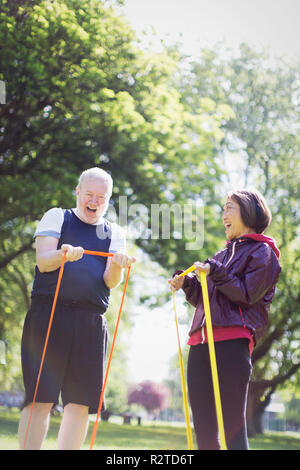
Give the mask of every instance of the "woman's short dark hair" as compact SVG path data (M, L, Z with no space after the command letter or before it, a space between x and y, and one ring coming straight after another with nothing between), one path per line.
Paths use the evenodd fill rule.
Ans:
M257 233L263 233L271 223L272 217L271 212L263 196L259 192L255 190L242 189L238 190L232 191L227 195L240 205L241 218L245 226L253 229Z

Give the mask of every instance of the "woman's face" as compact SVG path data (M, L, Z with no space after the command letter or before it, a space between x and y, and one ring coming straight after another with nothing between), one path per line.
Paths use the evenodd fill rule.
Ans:
M225 228L225 233L228 240L231 240L235 238L238 238L245 234L253 232L252 229L244 225L241 217L240 208L239 204L229 197L228 197L224 206L222 221Z

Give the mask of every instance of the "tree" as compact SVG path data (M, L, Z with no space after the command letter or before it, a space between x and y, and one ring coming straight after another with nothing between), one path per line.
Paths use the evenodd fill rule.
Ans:
M293 395L288 403L285 404L285 418L290 427L294 427L295 430L299 430L300 424L300 400L294 395Z
M202 125L208 111L200 108L197 115L191 115L180 101L180 95L170 84L178 59L174 52L163 51L159 54L144 53L134 45L135 35L122 18L117 16L112 8L97 0L59 0L35 2L24 0L20 2L2 2L0 34L1 42L6 47L1 49L0 61L2 73L0 77L7 85L6 104L0 107L0 143L2 184L0 222L7 229L3 236L7 244L6 253L0 260L2 267L20 252L30 248L32 231L27 230L19 247L7 233L12 229L24 231L30 222L38 219L45 210L56 205L72 205L73 199L70 190L74 189L79 172L90 166L99 165L113 174L115 185L114 198L117 207L119 194L128 196L131 202L138 202L142 204L179 202L193 196L205 182L206 190L201 197L206 200L214 199L219 169L212 157L222 135L219 129L223 111L209 112L210 125L208 130ZM166 264L170 262L170 251L177 255L177 244L164 241L159 245L150 239L139 240L139 244L153 255L155 259Z
M17 260L15 259L5 268L1 269L0 286L0 339L5 345L5 364L0 366L0 389L9 389L15 391L19 391L22 387L21 367L20 358L20 349L24 312L29 308L30 300L30 288L32 281L32 272L34 268L34 257L32 252L27 252L20 255Z
M0 105L0 172L2 189L0 199L0 267L3 278L8 276L8 269L17 266L23 254L33 254L32 238L37 221L49 207L74 207L74 189L81 171L92 166L99 166L112 173L114 181L113 205L118 212L119 196L126 195L129 204L138 203L149 209L152 204L183 204L190 198L194 205L195 195L204 203L218 200L219 168L213 158L223 134L220 130L222 116L226 110L209 111L201 106L197 115L189 112L172 82L179 58L176 52L165 49L159 54L142 51L138 46L134 32L109 3L97 0L9 1L2 0L0 7L0 79L6 83L6 103ZM186 239L151 239L151 227L146 227L150 235L136 240L137 244L150 254L152 258L171 269L181 262ZM1 340L6 338L11 325L7 310L8 297L3 296L4 320ZM185 264L194 261L195 251L186 252ZM8 296L12 296L15 288L10 282L5 287ZM16 310L21 319L27 307L25 303ZM24 271L28 293L32 282ZM210 125L207 129L203 123L209 116ZM208 210L207 218L214 224ZM128 222L137 218L133 213ZM206 186L200 195L198 189ZM171 214L171 223L176 217Z
M255 348L252 359L254 366L253 374L249 390L248 411L248 426L250 434L262 431L262 414L269 402L274 391L288 381L297 381L300 366L299 349L299 229L300 225L299 202L300 165L299 161L300 143L298 134L299 124L299 67L295 64L287 64L281 60L270 66L267 55L255 52L243 43L238 56L227 59L222 59L216 48L212 50L204 50L199 60L190 64L189 73L181 78L181 89L186 101L194 111L202 100L211 100L216 106L226 103L234 111L230 120L224 121L222 126L224 133L221 156L228 171L224 182L230 190L230 170L235 166L242 168L239 174L240 186L254 185L265 195L273 214L273 220L269 233L275 237L282 253L281 262L283 268L272 307L269 327L264 337Z
M109 105L112 95L122 90L122 80L117 78L118 70L126 70L126 64L134 56L130 43L134 34L113 13L111 9L106 9L101 1L67 1L39 2L26 0L21 2L2 2L0 31L2 48L0 57L1 65L1 79L7 83L6 104L0 107L1 133L0 144L2 185L0 223L3 228L1 239L6 241L6 250L1 258L1 266L5 266L14 257L31 247L32 229L28 231L28 223L39 218L46 209L59 204L70 206L73 198L71 191L75 186L79 171L95 163L91 138L96 132L102 142L106 125L102 114L94 108ZM20 246L12 235L15 230L23 234ZM108 84L114 84L114 91L110 92ZM104 152L98 148L97 159Z
M134 386L129 390L128 397L128 405L135 403L141 405L146 409L148 413L158 412L166 408L168 404L170 393L169 389L164 385L155 383L151 381L146 381Z

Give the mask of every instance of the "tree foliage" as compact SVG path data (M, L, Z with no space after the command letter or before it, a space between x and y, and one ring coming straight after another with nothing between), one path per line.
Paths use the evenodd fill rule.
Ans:
M141 405L150 413L161 411L167 407L169 402L170 392L168 388L164 385L155 383L149 380L141 383L132 387L129 391L128 396L128 404L137 404Z
M210 101L212 106L228 104L233 112L232 117L222 125L224 136L221 153L225 167L228 171L224 182L230 190L231 172L235 166L241 168L239 175L239 187L254 186L264 194L271 208L273 219L268 235L274 236L281 250L281 258L282 272L273 304L267 333L254 350L252 359L254 368L249 397L249 417L257 416L256 420L249 422L249 428L254 432L261 430L261 416L276 389L291 380L297 383L300 365L299 350L299 235L300 223L299 200L300 166L299 115L300 77L298 64L287 64L281 61L271 64L267 55L255 52L244 43L238 55L225 59L215 50L204 50L199 60L191 63L186 76L181 77L180 87L185 100L195 110L203 99Z
M210 127L204 128L206 109L200 109L197 115L191 114L181 102L180 95L170 82L178 61L174 52L163 51L159 54L141 52L135 43L135 35L123 19L115 14L112 8L97 0L54 0L37 2L2 2L0 35L2 47L0 61L2 73L0 77L7 85L6 104L0 108L0 141L2 185L0 222L8 231L24 229L30 221L36 221L47 208L59 205L71 206L73 202L72 194L79 172L90 166L98 165L111 172L115 182L114 197L117 208L119 194L128 196L130 201L150 206L151 202L162 203L179 202L191 197L205 184L205 200L213 199L219 171L213 158L209 158L222 135L219 129L221 112L209 112ZM149 238L137 241L159 261L165 264L169 263L171 251L175 253L174 264L182 247L168 240L158 244ZM20 245L11 237L2 260L2 266L21 251L29 248L31 234L30 229ZM9 237L4 232L3 240Z
M13 345L19 341L22 320L29 300L34 261L32 238L37 221L49 207L73 207L76 182L81 171L92 166L100 166L112 174L114 180L113 205L118 214L120 197L126 195L128 206L144 207L148 212L145 219L133 211L127 221L134 223L138 218L147 236L136 238L136 244L169 272L190 266L196 259L205 259L223 246L224 234L220 216L226 190L231 188L233 168L240 167L240 185L254 185L266 196L274 215L269 234L274 235L281 249L283 270L272 309L269 330L253 353L254 370L251 388L255 409L264 409L274 390L287 380L297 382L299 362L299 189L300 185L299 150L299 66L283 63L269 64L266 57L243 44L238 55L224 58L216 50L202 50L198 60L183 59L174 47L157 53L141 49L134 32L122 17L116 14L113 1L85 0L30 0L12 1L2 0L0 7L0 79L6 84L6 103L0 105L0 171L2 188L0 197L1 297L0 340L9 338ZM151 205L182 206L187 203L204 206L205 242L201 250L186 250L187 235L154 238L149 218ZM9 361L10 383L21 373L14 370L14 358ZM176 214L171 211L170 224L176 224ZM121 364L126 363L123 347ZM118 378L117 368L113 375Z
M171 80L176 70L179 55L165 49L159 54L142 51L137 42L135 34L123 18L116 14L111 3L96 0L10 1L2 0L0 7L0 79L6 83L6 101L0 107L0 171L2 187L0 199L0 241L1 245L0 266L6 293L2 298L3 317L1 325L1 339L7 338L14 320L20 331L31 287L34 261L32 239L37 220L51 207L74 207L74 191L80 171L92 166L100 166L112 174L114 181L113 205L117 211L120 194L128 197L128 204L138 203L150 209L152 203L163 204L181 203L206 184L202 199L214 199L219 170L213 159L209 158L220 140L219 113L210 113L211 127L206 130L201 109L197 116L187 110ZM182 252L184 240L152 240L150 236L135 241L156 260L171 269L177 265ZM22 266L22 256L28 253L31 261L26 266ZM27 285L26 302L21 284L21 274ZM9 366L6 371L6 379L12 382L14 376ZM20 270L18 285L12 281ZM189 253L185 262L189 263L193 256ZM14 317L9 315L9 311L14 311Z

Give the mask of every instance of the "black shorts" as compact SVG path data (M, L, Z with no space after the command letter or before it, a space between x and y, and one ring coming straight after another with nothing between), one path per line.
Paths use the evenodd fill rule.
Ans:
M63 406L72 403L88 406L90 414L97 413L105 370L107 343L107 323L104 314L95 307L95 310L76 304L58 302L55 310L50 334L36 398L36 402L58 404L60 392ZM26 316L24 324L21 349L22 366L25 391L24 407L33 401L34 394L52 307L52 300L45 297L32 297L31 307Z

